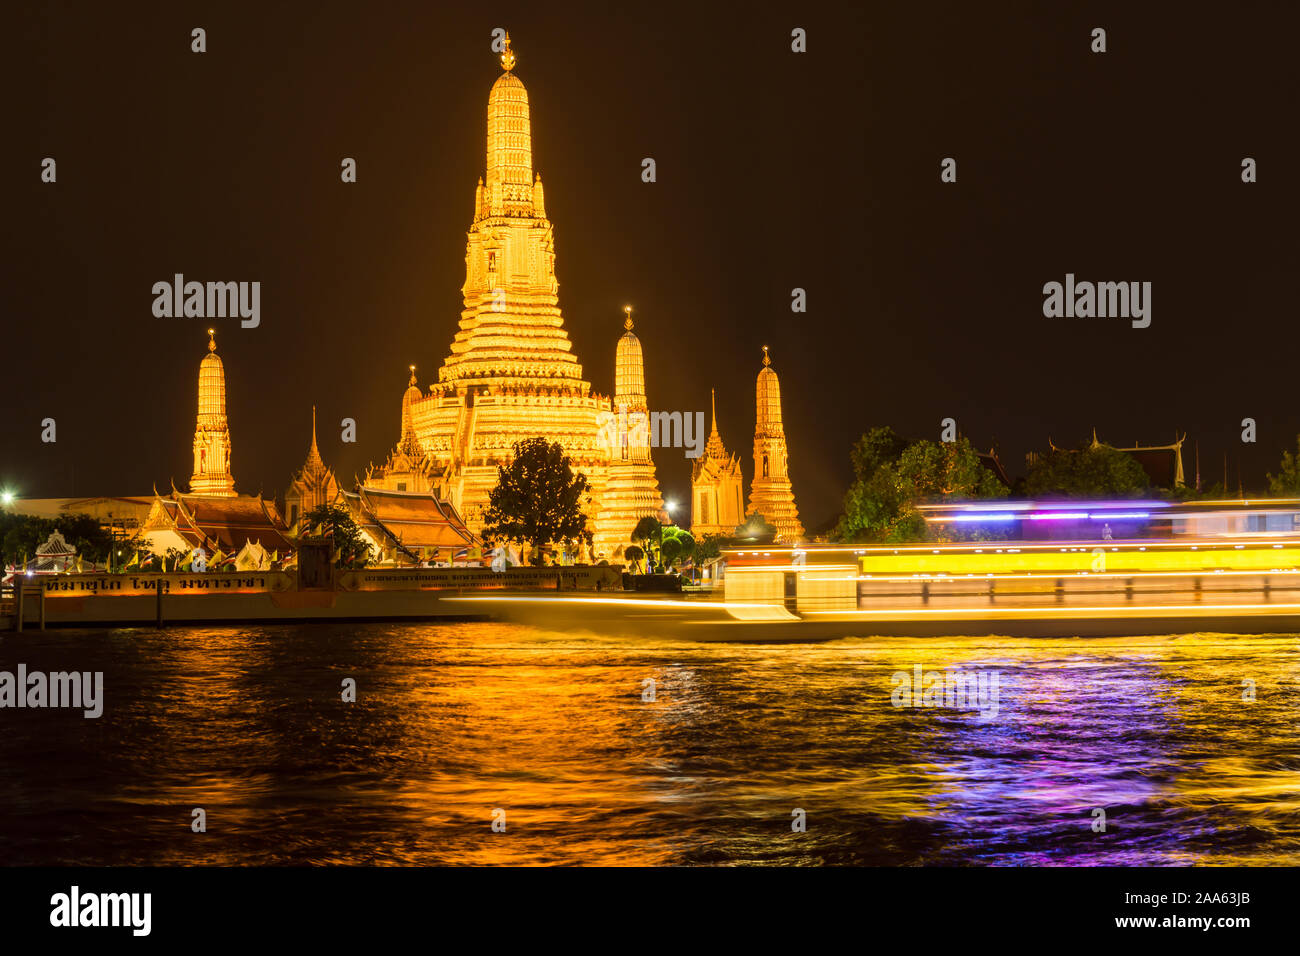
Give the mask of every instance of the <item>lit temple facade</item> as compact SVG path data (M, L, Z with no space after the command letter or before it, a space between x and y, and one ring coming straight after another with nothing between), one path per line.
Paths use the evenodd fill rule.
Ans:
M777 540L793 541L803 538L804 530L799 518L788 470L788 456L783 424L779 382L768 354L768 348L764 346L763 366L758 375L756 386L756 423L754 445L754 477L751 487L749 512L761 514L777 531Z
M410 491L427 483L451 503L474 532L480 531L499 467L510 462L515 442L538 435L561 444L575 467L590 482L594 555L617 559L638 518L663 511L648 444L619 447L618 429L608 427L616 412L609 398L594 392L572 350L559 305L553 227L546 217L542 179L533 171L529 106L526 88L513 72L515 57L507 38L501 61L504 71L491 88L488 101L486 167L476 191L473 220L468 232L463 304L459 327L435 383L424 393L412 383L403 399L403 436L388 463L367 473L366 484L393 490L406 483ZM644 405L644 376L638 340L624 336L618 355L627 359L627 396Z
M728 453L718 431L716 412L716 395L711 395L712 429L703 453L692 465L691 533L698 539L704 535L717 534L730 536L745 520L743 493L743 477L738 456Z
M208 353L200 363L198 387L198 410L194 443L195 471L188 495L173 487L166 497L155 491L148 513L140 526L140 536L152 553L162 555L171 550L187 552L202 548L209 558L239 556L235 565L243 569L270 567L271 554L286 555L293 547L286 525L276 507L261 496L236 495L229 467L231 440L226 414L226 387L223 363L217 355L213 330L209 329Z
M191 492L197 495L231 497L235 496L234 481L230 468L231 440L226 414L226 389L223 363L216 353L214 330L209 329L208 353L200 363L196 427L193 445L194 469L190 482Z
M611 445L606 485L600 510L595 521L595 551L617 559L636 525L646 515L653 515L666 524L668 520L651 455L651 443L642 346L634 332L630 306L626 308L625 330L616 347L615 391L612 412L605 426L606 441Z
M340 491L333 471L324 464L318 449L316 431L316 409L313 405L311 445L304 465L293 477L284 497L286 519L291 526L296 526L301 517L317 508L333 503Z
M447 499L447 484L441 478L442 470L426 452L416 434L413 417L413 406L423 398L417 382L414 365L410 369L410 379L402 400L399 439L383 465L376 467L373 463L367 467L364 486L389 491L420 493Z

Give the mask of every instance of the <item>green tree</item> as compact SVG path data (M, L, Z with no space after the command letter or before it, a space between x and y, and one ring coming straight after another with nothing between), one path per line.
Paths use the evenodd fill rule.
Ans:
M686 561L696 554L697 543L694 537L686 530L677 526L671 525L662 527L661 535L662 539L661 554L665 565L670 568L680 561Z
M695 554L696 565L703 565L715 560L720 556L722 546L726 539L722 534L709 534L697 540Z
M1149 479L1139 463L1132 455L1102 443L1075 450L1055 449L1041 458L1030 470L1026 480L1026 489L1029 495L1036 497L1124 498L1140 496L1148 491Z
M339 557L339 566L350 568L364 568L373 558L372 548L347 509L337 505L322 505L304 515L304 530L300 537L309 541L327 540Z
M631 539L641 546L648 561L647 572L652 571L652 564L657 562L662 539L664 525L653 515L649 515L640 519L631 534Z
M484 519L484 537L493 541L516 541L531 545L533 564L540 565L543 560L543 549L552 542L570 547L580 542L590 545L592 537L583 507L590 502L590 486L585 476L574 473L570 459L560 445L539 437L516 442L511 463L499 467L498 483L489 495L489 507Z
M1291 497L1300 496L1300 435L1297 435L1297 450L1294 455L1284 450L1279 472L1276 476L1271 473L1267 475L1271 493L1278 496L1287 496Z
M845 494L844 510L835 533L839 540L897 542L925 540L928 535L926 522L916 506L923 503L1004 497L1007 489L982 462L978 453L964 436L952 442L916 441L907 444L888 428L874 428L860 439L850 455L857 478Z
M646 556L644 551L639 545L629 545L624 551L625 558L629 561L634 572L640 570L640 563Z
M857 481L865 481L874 476L881 466L895 464L911 443L898 435L888 426L872 428L856 442L851 452L851 460Z
M36 548L41 545L58 529L67 543L87 562L106 563L111 551L122 550L122 562L127 561L138 538L126 538L120 528L115 534L92 516L80 513L62 515L53 519L4 511L0 515L0 561L15 564L22 560L24 553L30 561L35 558ZM119 556L114 554L113 567L119 567Z

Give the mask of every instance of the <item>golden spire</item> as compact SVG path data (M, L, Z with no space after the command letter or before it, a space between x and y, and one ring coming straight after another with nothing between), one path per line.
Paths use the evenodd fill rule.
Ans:
M226 387L223 362L216 352L214 329L208 329L209 338L208 349L199 366L196 427L193 446L194 466L190 484L190 492L196 495L233 497L235 493L230 468L231 443L226 412Z
M625 330L632 331L634 324L631 316L632 308L629 304L623 308L626 315L624 326Z
M316 414L316 406L313 404L312 415L312 437L306 465L303 471L304 474L314 474L324 469L323 462L319 453L317 441Z
M716 396L715 389L711 388L712 429L712 434L716 436L718 429L717 430L716 412Z
M500 58L501 64L504 71L509 72L512 70L516 62L516 57L510 47L510 39L508 31L506 31L503 48Z
M766 367L771 365L770 358L768 354L768 348L765 344L763 347L764 356L763 361L763 365Z
M508 43L501 55L505 71L495 80L489 93L487 116L487 143L483 199L487 207L475 215L533 217L532 188L535 181L532 166L530 117L527 93L523 83L509 70L514 64L514 54L509 50Z
M417 382L415 373L416 367L413 363L409 366L410 374L409 386L416 386Z

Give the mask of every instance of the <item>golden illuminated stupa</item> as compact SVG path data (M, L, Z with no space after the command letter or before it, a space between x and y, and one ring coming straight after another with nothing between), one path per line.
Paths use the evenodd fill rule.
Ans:
M625 330L616 347L615 393L610 418L606 429L610 448L608 475L600 511L595 522L593 548L597 555L603 553L611 560L622 559L622 551L637 523L644 517L652 515L665 524L667 520L652 458L648 405L646 395L642 344L633 331L634 325L629 305L626 309Z
M716 396L711 392L712 430L702 455L692 465L692 506L691 533L697 540L704 535L713 534L732 535L745 521L743 494L743 476L738 456L728 453L719 434L716 416Z
M318 450L316 432L316 407L312 408L312 434L310 448L304 465L291 480L290 488L284 494L286 518L290 525L295 525L300 517L319 507L332 504L337 497L339 488L333 472L324 463Z
M427 394L414 393L403 400L403 429L408 405L413 439L428 459L441 493L453 503L474 531L480 531L489 493L498 481L498 466L509 461L515 442L538 435L559 443L592 485L592 517L597 520L606 485L610 450L601 422L609 422L610 399L593 393L568 339L559 305L553 227L546 217L541 179L533 172L529 104L524 85L512 71L516 60L507 35L501 75L490 89L487 112L486 169L476 191L473 220L468 232L462 314L450 351Z
M778 530L777 540L795 541L803 538L804 530L799 520L788 471L787 447L783 427L779 381L771 365L768 349L764 346L763 367L758 374L756 386L756 424L754 444L755 475L751 488L749 512L759 514Z
M190 482L191 494L205 496L234 497L236 493L230 467L231 441L226 412L226 389L223 363L216 353L214 330L209 329L208 353L200 362L196 427L193 445L194 469Z

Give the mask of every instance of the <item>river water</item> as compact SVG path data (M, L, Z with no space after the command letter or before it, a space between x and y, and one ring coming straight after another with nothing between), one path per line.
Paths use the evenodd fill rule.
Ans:
M810 645L715 644L549 632L516 625L345 624L28 632L0 637L0 671L103 671L104 715L94 720L72 710L0 709L0 858L6 864L866 864L870 865L1061 864L1295 864L1300 862L1300 645L1297 636L1195 635L1138 639L850 638ZM902 707L895 689L921 669L997 676L996 708ZM192 832L193 809L206 812L206 833ZM356 680L357 702L342 701L344 679Z

